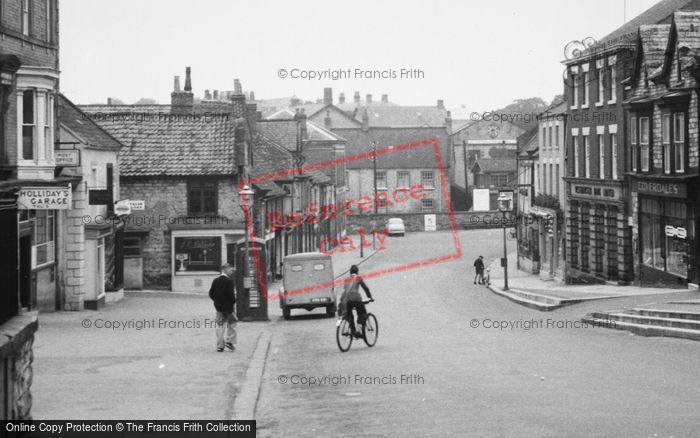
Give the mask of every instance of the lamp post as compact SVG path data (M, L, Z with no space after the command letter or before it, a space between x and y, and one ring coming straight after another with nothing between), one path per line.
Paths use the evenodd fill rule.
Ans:
M254 199L254 192L247 184L239 191L239 195L244 207L244 211L246 223L244 235L245 249L243 265L243 289L250 289L251 285L251 281L249 275L249 268L248 264L249 258L249 244L248 221L247 219L250 218L250 224L253 228L252 206Z
M503 230L503 256L501 265L504 269L504 285L503 290L505 291L509 290L508 281L508 267L507 250L506 227L506 215L510 208L510 198L506 194L502 192L498 198L499 208L503 216L502 218Z

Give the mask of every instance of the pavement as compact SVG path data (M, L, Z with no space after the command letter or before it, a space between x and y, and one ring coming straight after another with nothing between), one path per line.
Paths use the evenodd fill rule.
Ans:
M686 288L682 289L641 287L632 285L622 286L611 284L568 285L556 280L542 280L539 276L517 269L517 254L514 250L508 253L508 291L504 291L504 271L500 264L500 258L493 261L490 265L490 283L489 288L495 293L520 304L543 311L553 310L566 305L578 304L584 302L598 300L607 300L615 298L638 297L658 295L675 300L691 300L700 298L700 292ZM513 241L512 246L516 246Z

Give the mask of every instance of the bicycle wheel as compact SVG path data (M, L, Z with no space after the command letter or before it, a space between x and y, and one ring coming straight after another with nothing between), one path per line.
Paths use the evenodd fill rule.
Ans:
M368 313L365 323L363 326L363 337L365 342L369 347L373 347L376 343L378 336L379 329L378 326L378 322L376 318L372 313Z
M337 326L336 333L336 338L337 344L341 352L346 352L350 349L353 339L350 329L349 322L343 318Z

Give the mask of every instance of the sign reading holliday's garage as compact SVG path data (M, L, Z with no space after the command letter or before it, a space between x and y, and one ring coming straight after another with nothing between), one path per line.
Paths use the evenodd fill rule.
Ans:
M70 209L72 204L71 187L26 187L20 189L17 201L19 209L34 210L59 210Z

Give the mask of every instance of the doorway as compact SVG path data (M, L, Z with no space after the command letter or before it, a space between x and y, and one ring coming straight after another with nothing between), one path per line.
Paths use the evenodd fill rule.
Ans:
M31 236L24 236L19 239L20 243L19 271L20 277L20 307L30 309L33 307L32 286L32 261L31 252L32 248L31 243Z

